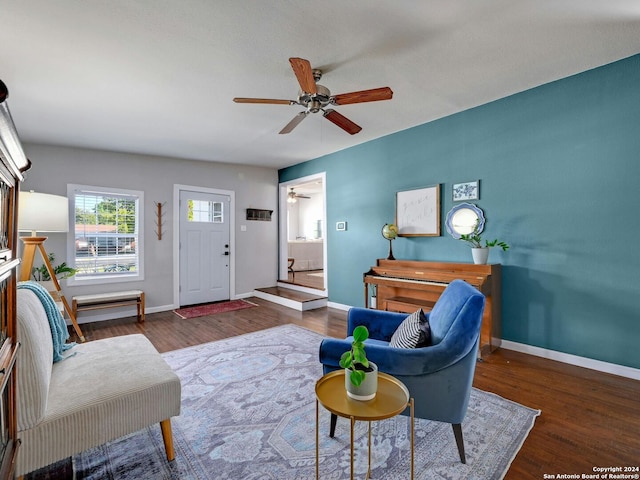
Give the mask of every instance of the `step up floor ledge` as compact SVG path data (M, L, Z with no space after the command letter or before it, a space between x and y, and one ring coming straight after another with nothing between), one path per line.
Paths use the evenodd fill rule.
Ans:
M328 306L327 305L327 298L320 298L312 300L303 301L299 301L268 293L256 289L253 294L257 297L298 311L305 311Z

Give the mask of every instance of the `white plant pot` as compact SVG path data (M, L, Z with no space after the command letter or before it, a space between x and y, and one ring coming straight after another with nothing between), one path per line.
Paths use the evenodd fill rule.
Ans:
M486 264L488 259L490 249L487 247L483 247L481 248L472 248L472 255L474 263L475 264Z
M350 377L351 369L345 369L345 387L347 392L347 396L355 400L366 401L373 399L376 395L378 383L378 368L376 364L369 361L369 365L373 368L373 372L365 372L365 378L360 386L356 386L351 382Z
M47 290L47 292L51 292L56 290L53 280L49 280L45 281L38 281L37 283Z

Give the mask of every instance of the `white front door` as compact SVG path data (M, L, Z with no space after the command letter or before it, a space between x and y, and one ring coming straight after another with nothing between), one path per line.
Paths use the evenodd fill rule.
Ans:
M191 305L230 299L230 197L227 195L181 190L180 195L179 220L180 254L180 306Z

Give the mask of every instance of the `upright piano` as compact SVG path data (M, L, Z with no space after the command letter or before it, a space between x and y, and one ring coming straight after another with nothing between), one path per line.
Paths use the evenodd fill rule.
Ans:
M435 262L408 260L396 260L378 259L376 265L363 275L365 306L382 310L411 313L421 308L426 312L430 311L448 284L455 279L462 279L474 286L485 295L486 301L481 330L479 355L492 352L500 346L501 340L501 265L497 264L482 265L466 263ZM375 308L369 304L370 288L375 286L376 302Z

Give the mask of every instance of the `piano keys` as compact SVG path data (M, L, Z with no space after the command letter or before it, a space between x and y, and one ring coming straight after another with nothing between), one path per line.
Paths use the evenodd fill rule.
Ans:
M500 264L481 265L462 263L378 259L376 265L363 274L365 306L369 307L369 287L376 287L376 308L383 310L411 313L421 308L428 313L448 284L455 279L462 279L474 286L485 295L486 301L481 330L479 355L490 353L499 347L501 342L501 268Z

